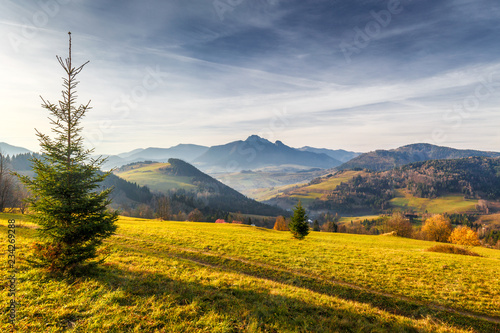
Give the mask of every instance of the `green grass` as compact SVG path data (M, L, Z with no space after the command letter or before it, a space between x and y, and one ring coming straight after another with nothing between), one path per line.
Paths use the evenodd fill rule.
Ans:
M425 198L419 198L415 197L410 194L403 191L398 191L398 196L390 201L391 205L395 208L399 208L405 210L410 208L418 212L426 212L434 214L438 214L446 212L451 213L457 213L469 211L474 211L479 200L472 200L468 199L466 200L460 195L448 195L433 199Z
M487 316L500 317L500 251L481 248L473 249L483 257L473 257L423 251L434 243L391 237L338 234L313 232L302 241L293 240L289 233L246 226L180 222L163 222L122 217L117 233L106 242L111 252L106 262L95 275L70 279L54 278L28 267L24 259L36 231L29 228L17 228L18 282L18 298L17 327L19 332L415 332L500 332L500 325L459 313L440 310L432 305L437 305ZM0 300L4 307L0 330L7 331L6 306L9 300L6 291L7 282L2 280L3 290ZM0 220L0 247L7 249L6 220ZM1 266L3 276L7 276L6 264Z
M192 182L192 177L170 176L161 171L162 168L167 168L171 165L168 163L152 163L150 164L139 164L127 169L124 171L115 171L115 174L124 179L131 182L134 182L142 186L148 186L152 191L166 192L173 189L187 189L187 190L196 188L196 186L191 184Z

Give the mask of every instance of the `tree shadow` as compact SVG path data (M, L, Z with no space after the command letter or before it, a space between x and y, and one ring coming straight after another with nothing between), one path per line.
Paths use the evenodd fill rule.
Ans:
M242 288L226 283L219 285L182 281L162 273L152 273L148 271L138 270L132 273L115 265L109 265L105 268L101 268L92 278L116 292L117 296L112 301L124 308L145 302L153 296L159 298L167 295L172 302L170 307L191 307L190 313L176 314L177 324L166 315L164 323L158 317L148 329L152 331L156 330L175 331L169 326L197 321L202 316L218 317L223 319L224 330L211 327L197 327L200 331L255 332L361 332L421 332L418 328L403 320L396 320L393 316L380 314L361 305L357 308L352 304L340 302L325 306L320 306L294 297L275 294L261 285L257 290ZM132 330L134 324L125 324L116 328L116 332ZM189 329L196 328L194 323ZM144 318L144 322L151 321Z

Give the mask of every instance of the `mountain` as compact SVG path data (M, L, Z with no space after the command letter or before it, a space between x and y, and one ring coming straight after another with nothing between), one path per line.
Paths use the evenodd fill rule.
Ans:
M327 149L323 148L316 148L308 146L306 146L301 148L298 150L311 152L319 154L325 154L343 163L347 162L352 159L360 155L361 155L361 153L353 152L340 149L336 150Z
M31 151L27 149L21 147L13 146L4 142L0 142L0 153L7 155L13 156L13 155L30 153Z
M204 154L194 160L193 163L199 168L208 172L234 172L244 170L249 170L261 168L269 166L278 166L293 165L305 167L331 168L340 165L341 162L325 154L320 154L312 152L304 151L287 146L280 141L273 143L256 135L252 135L244 141L237 141L222 145L210 147Z
M383 171L411 163L431 160L450 159L454 159L477 156L482 157L500 157L500 153L496 152L491 152L472 150L463 150L423 143L417 143L404 146L396 149L388 150L378 150L362 154L343 164L337 168L339 170L366 169L374 171Z
M208 207L213 210L220 210L228 212L239 212L245 214L265 215L274 216L286 214L282 209L264 204L258 202L245 196L206 174L202 172L192 165L179 159L169 159L168 163L149 162L137 163L125 166L115 171L116 175L136 184L147 186L155 191L170 194L177 192L184 193L189 192L193 193L193 200L197 200L196 208L203 209Z
M378 172L363 170L347 170L316 179L306 185L292 189L266 202L285 208L291 207L300 199L310 212L329 212L343 214L348 216L389 212L393 209L408 210L433 213L449 213L496 209L500 195L500 158L478 157L468 157L456 159L432 160L413 163L390 170Z
M176 146L168 148L156 148L152 147L144 149L136 149L130 152L116 155L107 156L108 159L104 166L107 169L109 169L136 162L147 161L166 162L171 158L181 159L189 162L198 157L208 150L208 147L191 144L180 144Z

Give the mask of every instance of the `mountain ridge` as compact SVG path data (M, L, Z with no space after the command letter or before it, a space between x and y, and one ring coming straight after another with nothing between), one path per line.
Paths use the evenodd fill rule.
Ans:
M388 170L411 163L420 162L431 160L454 159L469 157L500 157L500 153L496 152L465 149L458 149L425 143L415 143L388 150L377 150L362 154L339 166L337 170L360 169L365 169L373 171L383 171Z

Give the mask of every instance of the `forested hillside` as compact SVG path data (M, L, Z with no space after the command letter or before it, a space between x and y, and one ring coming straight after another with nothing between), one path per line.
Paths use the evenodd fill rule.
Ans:
M406 165L389 171L379 172L367 171L335 185L325 197L314 200L308 206L309 210L320 211L325 210L343 213L380 213L392 208L391 201L402 191L418 198L436 198L450 194L459 194L465 199L473 199L496 200L500 199L500 158L470 157L461 159L445 160L433 160ZM289 196L284 195L269 201L277 204L284 201L292 202ZM328 182L328 177L316 181L323 183ZM334 177L341 177L344 171L339 171Z

